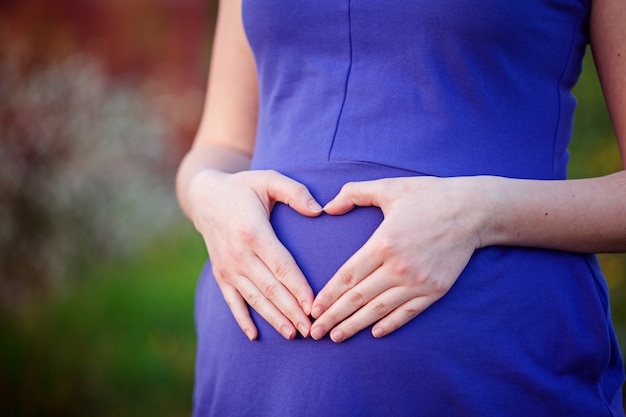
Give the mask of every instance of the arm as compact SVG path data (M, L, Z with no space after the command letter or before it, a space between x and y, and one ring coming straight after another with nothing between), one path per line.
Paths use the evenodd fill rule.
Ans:
M237 172L248 168L253 149L256 125L258 92L255 67L253 57L246 40L239 14L240 1L223 1L220 5L217 22L210 69L208 87L202 121L191 151L185 157L180 166L177 178L177 195L181 206L186 215L191 218L187 194L190 182L195 174L208 168L229 172Z
M494 180L491 199L496 202L493 222L488 229L490 235L483 238L485 244L506 244L541 247L582 252L618 252L626 250L626 172L622 171L605 177L572 181L512 181ZM591 16L591 44L602 87L615 130L622 157L622 165L626 167L626 31L626 8L621 0L593 0Z
M515 244L585 252L626 251L626 173L622 171L602 178L553 182L517 182L511 189L501 182L492 189L499 194L493 196L497 204L495 220L491 226L490 236L485 237L485 244ZM613 121L622 156L623 166L626 166L626 33L623 29L626 24L626 9L620 0L593 0L591 18L591 45L609 111ZM505 207L514 209L507 213Z
M376 338L389 334L412 319L442 297L452 286L476 249L493 245L525 246L579 252L626 251L626 172L622 171L605 177L581 180L545 181L522 180L494 177L440 178L401 178L347 184L337 196L324 209L328 214L339 215L357 206L375 205L381 208L385 217L381 225L361 249L342 266L317 296L312 307L312 315L317 318L310 333L316 340L329 332L335 342L343 341L373 323L372 333ZM621 0L592 0L591 27L592 47L606 99L626 167L626 31L626 11Z
M220 2L206 103L201 124L192 148L182 161L177 176L177 194L182 209L202 235L209 253L215 278L238 324L251 341L257 337L258 331L249 314L249 304L288 340L295 337L296 329L305 336L309 334L310 322L308 315L313 298L312 290L291 256L277 239L269 222L269 215L274 204L279 201L289 205L303 215L314 216L321 214L321 209L304 186L273 171L248 171L254 144L256 126L258 91L254 60L244 33L241 18L241 2L228 0Z

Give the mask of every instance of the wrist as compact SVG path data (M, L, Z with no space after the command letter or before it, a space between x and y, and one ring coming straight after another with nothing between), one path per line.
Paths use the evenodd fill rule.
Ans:
M467 177L475 184L472 188L472 211L475 215L474 226L477 239L477 249L498 244L501 240L502 228L498 225L502 224L502 216L505 212L506 202L506 179L493 176L477 176L475 177Z
M176 184L176 190L179 202L184 213L191 219L189 205L189 194L192 184L199 181L197 178L205 178L210 171L215 175L238 172L248 169L250 161L250 156L242 152L222 146L207 144L205 145L197 145L188 152L182 160L177 173Z
M194 172L187 177L187 181L183 184L179 199L184 212L190 220L194 221L195 216L198 206L205 206L209 204L211 200L211 190L216 189L217 182L221 180L221 178L229 175L222 172L211 169L203 169Z

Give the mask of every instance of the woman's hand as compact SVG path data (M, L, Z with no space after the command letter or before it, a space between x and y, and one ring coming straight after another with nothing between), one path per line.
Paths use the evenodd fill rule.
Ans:
M481 200L479 177L442 179L431 177L408 178L396 178L346 184L338 195L323 208L325 212L332 215L344 214L356 206L378 206L383 210L384 220L370 238L335 274L317 296L312 307L312 315L317 319L311 329L311 337L319 340L331 329L330 338L339 343L375 322L372 332L374 337L382 337L394 331L415 317L443 296L452 286L466 265L475 249L480 247L479 233L486 220L485 200Z
M287 339L295 337L297 329L305 338L309 334L311 323L309 317L313 293L307 281L287 249L279 242L269 222L270 213L276 201L285 203L304 216L316 216L322 213L322 208L314 199L305 186L274 171L245 171L229 174L213 170L205 170L197 173L191 181L188 193L190 213L195 226L204 238L211 260L215 278L238 324L250 340L256 339L258 332L250 316L247 303L253 308Z

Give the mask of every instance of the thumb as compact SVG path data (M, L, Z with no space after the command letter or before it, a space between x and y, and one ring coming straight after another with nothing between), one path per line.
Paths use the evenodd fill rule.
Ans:
M321 206L315 199L305 185L275 171L269 171L265 174L268 176L266 182L266 190L269 197L276 202L281 202L289 206L300 214L312 217L320 215L323 211Z
M347 183L343 186L340 192L329 202L324 207L324 211L329 214L334 215L339 215L344 214L351 210L356 206L380 206L379 197L382 191L382 183L378 180L373 181L355 182Z

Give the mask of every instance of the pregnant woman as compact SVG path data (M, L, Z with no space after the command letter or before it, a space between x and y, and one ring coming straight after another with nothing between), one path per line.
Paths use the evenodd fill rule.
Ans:
M626 149L626 13L623 0L435 0L299 0L223 0L220 4L205 112L194 146L181 165L177 181L180 204L204 238L210 258L197 286L195 315L198 335L194 416L622 416L623 365L609 314L607 287L593 252L626 250L626 172L585 180L565 180L575 101L570 91L578 79L586 46L591 44L621 149Z

